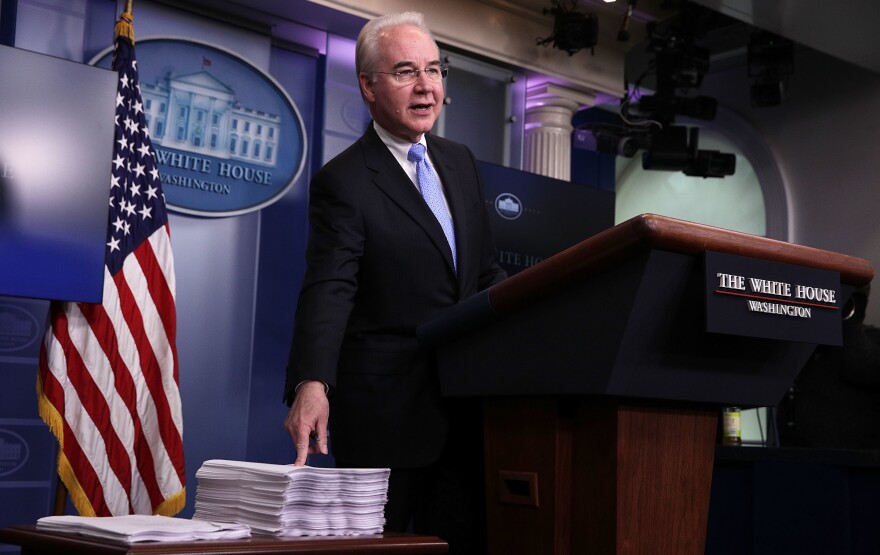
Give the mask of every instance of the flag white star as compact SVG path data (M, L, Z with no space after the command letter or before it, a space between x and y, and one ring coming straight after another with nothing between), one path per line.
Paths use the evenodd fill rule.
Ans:
M142 219L146 220L148 218L152 218L152 213L151 215L152 208L148 207L146 205L138 212L142 215Z
M137 128L137 123L129 117L126 117L123 123L124 126L128 129L129 133L134 133L134 132Z
M119 240L115 238L111 238L110 242L107 243L107 246L110 248L111 252L118 250L120 250L119 245Z

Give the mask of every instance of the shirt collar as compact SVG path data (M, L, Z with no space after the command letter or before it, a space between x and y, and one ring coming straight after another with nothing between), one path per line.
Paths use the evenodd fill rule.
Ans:
M413 143L401 139L393 135L386 130L374 120L373 123L374 128L382 141L399 161L407 161L408 152ZM423 133L418 143L423 145L427 149L425 134Z

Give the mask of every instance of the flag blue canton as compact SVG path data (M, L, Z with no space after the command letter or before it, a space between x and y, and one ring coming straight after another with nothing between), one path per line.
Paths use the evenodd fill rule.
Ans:
M112 276L120 270L125 259L145 240L167 222L167 213L155 155L149 135L139 84L137 64L132 43L124 36L117 39L113 65L119 77L116 101L114 142L106 264Z

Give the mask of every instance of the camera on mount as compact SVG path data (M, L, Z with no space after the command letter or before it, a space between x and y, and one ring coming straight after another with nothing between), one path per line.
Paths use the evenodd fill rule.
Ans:
M716 151L702 150L698 149L699 129L695 127L689 127L670 125L651 136L650 147L643 153L642 160L643 168L647 170L680 171L689 176L706 178L711 177L721 178L725 176L734 174L736 161L735 155Z
M696 39L704 26L700 21L699 12L688 13L682 12L677 19L660 29L656 23L648 25L648 39L646 51L653 55L648 68L632 84L621 103L618 117L613 121L600 119L578 126L578 131L591 133L595 140L592 146L597 152L632 158L641 150L643 168L647 170L680 171L689 176L719 178L735 174L736 155L698 148L699 128L676 125L676 117L680 116L709 122L716 118L717 102L714 98L693 94L701 86L710 66L710 51L698 44ZM643 83L646 77L655 77L656 81L653 85ZM643 86L653 89L653 94L640 94ZM558 18L564 12L557 1L557 9L554 13Z
M685 97L656 94L640 98L637 110L647 116L662 122L673 120L675 115L681 115L697 119L709 121L714 120L717 110L717 101L713 98L706 96Z
M693 89L699 88L709 67L709 51L697 45L692 37L671 32L661 36L653 26L649 31L651 37L646 51L654 53L654 61L653 65L656 76L656 91L654 95L645 96L640 99L637 107L638 111L646 117L664 124L670 124L677 114L704 120L713 120L716 114L717 100L706 96L685 96Z
M553 34L549 37L536 39L536 44L543 46L550 44L555 48L567 52L570 56L585 48L589 48L592 52L598 41L598 17L594 14L587 14L576 10L576 0L571 0L568 8L564 7L561 1L554 0L552 8L543 9L544 14L552 14L554 18Z
M710 54L708 49L698 46L692 37L671 32L664 35L658 35L656 30L653 26L649 29L650 37L647 51L655 53L655 64L657 75L657 89L659 93L671 93L676 89L686 90L700 87L704 76L708 71L710 63Z
M592 132L596 140L595 149L597 152L631 158L640 150L645 148L649 145L647 135L634 134L628 132L622 133L618 130L612 130L594 129Z
M656 73L655 94L642 96L635 105L627 105L625 110L628 122L636 115L640 122L652 124L657 127L643 143L642 167L647 170L680 171L690 176L701 177L722 177L735 174L736 155L698 149L699 128L675 125L676 115L707 121L715 120L717 110L717 102L714 98L690 94L701 86L709 67L709 50L696 44L693 36L671 28L661 35L653 25L649 30L648 51L654 53L653 69Z

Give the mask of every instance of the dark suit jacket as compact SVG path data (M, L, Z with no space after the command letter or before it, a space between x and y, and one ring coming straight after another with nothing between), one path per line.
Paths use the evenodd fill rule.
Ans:
M443 184L455 225L458 271L454 272L451 253L440 225L413 184L371 126L363 136L314 175L310 187L310 227L306 273L299 299L287 375L285 398L292 402L293 388L305 379L321 380L331 386L330 446L336 458L352 464L398 468L424 466L438 458L446 437L448 404L440 398L434 353L418 344L415 328L461 300L505 278L497 262L479 174L473 154L461 144L427 135L428 150Z

